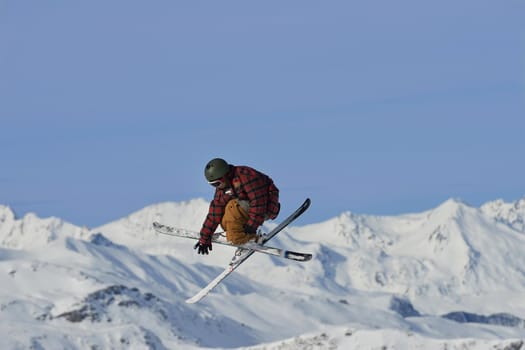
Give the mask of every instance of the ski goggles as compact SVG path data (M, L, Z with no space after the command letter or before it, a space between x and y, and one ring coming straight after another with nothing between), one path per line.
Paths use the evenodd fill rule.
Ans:
M222 178L217 180L216 180L209 182L208 182L211 186L216 187L218 187L224 183L222 182L224 182Z

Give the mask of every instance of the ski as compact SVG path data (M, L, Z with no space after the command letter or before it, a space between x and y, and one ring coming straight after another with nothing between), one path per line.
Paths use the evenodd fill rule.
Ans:
M161 234L173 236L198 240L200 238L200 234L198 232L184 229L176 228L166 225L160 223L155 221L152 225L155 231ZM217 232L212 235L212 242L221 244L225 244L226 240L224 236L223 237L224 232Z
M222 232L217 232L212 237L212 242L218 244L245 249L250 249L260 253L292 260L297 261L308 261L312 258L312 254L292 251L284 249L266 246L255 242L250 242L240 245L236 245L229 242L226 239L222 234ZM161 234L198 240L200 237L199 233L183 229L176 228L158 223L159 222L153 222L153 227L155 231Z
M239 248L230 262L228 267L205 287L192 297L186 300L186 302L191 304L196 303L201 300L223 280L255 252L256 250ZM262 245L272 238L306 211L310 205L311 201L308 197L301 206L293 213L283 221L265 236L261 244Z
M285 249L267 246L253 242L249 242L241 245L231 245L239 249L243 249L252 250L256 252L279 257L291 260L304 262L311 260L312 254L309 253L297 252Z

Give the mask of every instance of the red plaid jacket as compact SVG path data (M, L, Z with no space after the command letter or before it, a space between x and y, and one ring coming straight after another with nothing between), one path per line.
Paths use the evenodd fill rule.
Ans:
M201 230L201 239L209 240L221 221L225 211L226 204L232 199L248 200L250 205L249 212L249 218L247 225L257 228L264 222L265 218L275 219L280 211L279 196L279 191L270 177L252 168L245 166L233 166L228 175L232 186L228 189L216 189L214 197L210 204L208 213Z

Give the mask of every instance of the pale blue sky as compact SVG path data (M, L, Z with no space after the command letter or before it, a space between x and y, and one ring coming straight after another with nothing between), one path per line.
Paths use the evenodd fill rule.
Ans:
M524 197L525 161L525 3L519 0L503 1L268 1L36 1L0 0L0 203L11 206L19 216L31 211L41 216L57 216L79 225L98 226L154 203L212 197L213 190L204 180L203 167L210 158L222 157L235 164L251 165L273 177L281 192L284 213L290 212L307 196L314 202L300 224L318 222L347 211L371 214L395 214L427 210L454 196L474 205L500 198L510 201Z

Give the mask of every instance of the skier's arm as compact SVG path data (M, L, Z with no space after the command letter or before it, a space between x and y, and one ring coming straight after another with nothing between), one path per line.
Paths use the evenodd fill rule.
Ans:
M208 250L212 250L212 236L219 224L222 217L224 213L224 206L217 191L214 198L210 203L209 210L202 227L200 233L200 238L194 247L194 249L198 249L198 254L208 254Z

